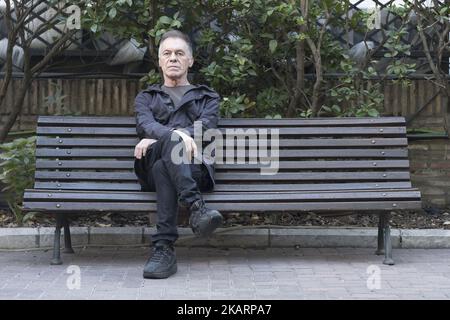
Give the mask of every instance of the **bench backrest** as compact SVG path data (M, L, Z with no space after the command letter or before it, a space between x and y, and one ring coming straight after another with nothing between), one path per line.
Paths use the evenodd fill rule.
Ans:
M260 175L262 164L236 163L216 164L216 191L229 192L343 190L388 189L411 188L405 121L403 117L381 117L379 118L340 118L292 119L220 119L219 128L228 136L236 134L244 137L249 133L248 129L255 129L259 133L258 129L279 130L279 172L274 175ZM133 171L134 147L138 141L135 129L135 119L131 117L104 117L40 116L38 120L37 135L35 189L123 191L136 191L140 189ZM238 144L239 138L233 144L235 148ZM228 147L226 155L233 151ZM275 137L268 135L268 141L270 147L270 138ZM235 128L243 129L240 134Z

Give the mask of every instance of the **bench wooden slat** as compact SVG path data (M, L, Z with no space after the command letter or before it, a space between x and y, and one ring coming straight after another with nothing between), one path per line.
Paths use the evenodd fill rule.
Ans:
M141 187L138 182L118 183L113 182L109 183L101 182L49 182L36 180L34 187L36 189L45 189L66 190L64 189L73 190L86 190L123 191L125 190L130 191L140 191Z
M384 172L317 172L295 173L278 173L274 175L261 175L258 173L222 173L220 172L216 174L216 180L221 181L274 181L310 181L333 180L361 180L365 181L378 180L409 180L410 177L409 172L393 171L388 171ZM43 179L48 180L55 179L60 181L69 180L95 180L128 181L137 181L134 172L77 172L45 171L39 171L37 170L34 177L38 180Z
M96 180L119 181L137 181L136 175L132 172L114 172L116 173L108 172L75 172L39 171L35 171L35 180L43 179L50 180L55 179L59 181L70 180Z
M315 203L307 202L276 203L268 202L249 203L245 202L239 203L220 203L208 202L209 207L225 212L255 211L264 212L275 211L273 212L292 211L343 211L363 211L392 210L413 210L421 207L421 201L381 201L377 202L367 201L362 202L319 202ZM156 203L147 203L125 202L121 203L101 202L89 202L85 203L75 202L58 202L59 207L56 207L56 203L52 202L31 202L24 202L24 210L31 210L53 212L69 212L80 211L85 213L91 211L108 212L113 211L126 212L143 211L147 212L156 210Z
M55 125L82 125L87 126L91 124L96 125L108 125L131 126L136 126L135 117L111 116L38 116L38 126Z
M219 192L234 191L244 191L248 192L267 191L312 191L317 190L321 191L326 190L354 190L377 189L390 188L394 189L401 188L411 188L411 182L379 182L375 183L369 182L364 183L320 183L310 184L306 183L302 184L244 184L246 183L238 184L225 184L217 183L214 190Z
M43 148L36 148L36 157L39 158L134 158L134 148L120 148L110 149L86 148L80 149L82 148L73 149L69 148L65 149Z
M420 198L420 191L410 189L408 190L384 190L374 191L370 190L326 191L283 192L263 192L259 193L237 192L230 192L226 193L216 192L209 194L205 194L205 200L215 202L240 202L244 201L251 202L269 201L276 202L316 201L360 201L364 200L373 201L400 200L416 200ZM125 192L83 192L55 191L53 190L34 192L30 190L26 192L27 199L49 201L50 198L54 201L83 201L87 202L108 201L113 202L134 201L139 202L156 201L156 193L152 192L141 192L137 193Z
M323 169L354 169L352 170L361 169L387 168L391 169L409 168L409 160L378 160L374 161L358 160L351 161L347 160L341 161L279 161L279 168L282 169ZM259 169L267 166L268 165L254 164L217 164L217 169L219 170L223 169L232 170L244 170Z
M217 173L216 178L218 180L239 181L246 180L250 181L259 180L267 181L276 180L282 180L286 181L293 180L299 181L344 180L360 180L364 181L377 180L409 180L410 176L409 172L322 172L300 173L278 173L275 175L264 175L244 173L236 173Z
M53 138L43 137L37 136L37 146L39 147L43 146L50 147L63 147L61 146L70 147L126 147L135 146L139 142L139 138Z
M69 169L101 169L105 170L110 169L133 169L134 161L115 160L112 159L108 160L36 160L36 169L62 169L60 170Z
M57 135L61 136L68 135L78 135L101 136L114 136L118 137L123 136L136 136L136 129L131 127L69 127L37 127L37 135Z
M292 119L287 118L281 119L228 119L219 119L219 127L231 127L242 126L255 127L278 126L308 127L317 126L355 126L363 124L368 126L377 125L405 125L405 119L402 117L383 117L379 118L326 118L304 119Z
M368 147L377 148L386 146L393 147L407 147L407 138L381 138L363 139L359 138L351 139L325 139L312 139L279 139L279 146L282 147L301 148L310 147L314 148L321 147L332 149L340 147ZM59 138L37 137L37 146L68 147L114 147L133 147L140 141L136 138L66 138ZM266 142L262 141L260 142L270 146L270 139ZM248 140L243 144L248 146Z
M301 119L295 118L273 119L258 118L246 119L219 119L219 126L222 127L248 126L252 127L277 125L280 126L312 126L335 125L352 125L363 124L374 125L385 124L404 125L406 120L402 117L385 117L375 118L371 117L369 118L331 118ZM40 116L38 119L38 126L51 125L82 125L86 126L93 125L108 125L131 126L135 127L135 117L94 116L89 117L77 116Z
M345 136L349 135L374 136L382 136L405 135L407 130L403 127L389 127L381 126L379 127L319 127L297 128L272 128L278 130L280 136L288 135L297 136L314 136L318 135L323 136ZM62 136L69 135L106 136L136 136L136 128L116 127L46 127L37 127L37 135L58 135ZM233 128L233 132L227 133L228 129L220 128L218 129L224 134L234 136L248 136L251 129L239 128ZM256 128L254 132L257 133Z
M314 149L305 150L279 150L279 158L294 158L298 159L307 158L350 158L354 157L363 158L408 158L408 149L332 149L328 150ZM134 158L134 148L118 148L112 149L84 148L70 149L38 148L36 151L36 157L41 158L76 158ZM225 152L225 156L231 153L232 152Z
M279 169L360 169L387 168L395 169L400 168L409 168L409 160L379 160L375 161L359 160L352 161L348 160L341 161L279 161L278 165ZM36 169L105 169L133 169L135 161L115 160L43 160L38 159L36 162ZM253 170L263 168L268 166L260 163L254 164L247 163L230 164L223 164L219 163L215 166L217 170Z
M370 182L362 183L348 183L326 184L324 183L308 184L247 184L243 183L239 184L224 184L218 183L215 187L214 191L224 192L243 191L248 192L287 191L300 191L323 190L351 190L380 189L389 188L393 189L404 188L411 188L411 183L407 181L405 182L380 182L374 183ZM137 183L109 183L87 182L45 182L35 181L35 189L74 190L92 190L115 191L123 191L127 190L132 191L141 191L141 186Z
M368 127L313 127L309 128L275 128L280 135L311 136L346 136L350 135L373 136L380 136L405 135L407 130L403 127L376 127L372 128ZM38 135L59 135L63 136L70 135L109 136L136 136L136 128L112 127L75 127L71 128L65 127L38 127L36 131ZM228 129L218 128L219 131L227 136L248 136L253 133L244 128L233 128L233 131L227 132ZM248 130L253 130L256 135L257 130L265 128L252 128ZM271 134L270 130L267 134Z

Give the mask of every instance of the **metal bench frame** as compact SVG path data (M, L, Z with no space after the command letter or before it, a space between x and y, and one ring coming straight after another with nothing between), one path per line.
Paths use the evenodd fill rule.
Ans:
M382 117L378 118L254 119L220 119L219 129L226 133L227 129L279 129L279 172L275 175L260 175L261 164L216 164L216 184L215 192L204 194L205 200L211 208L215 208L224 213L231 212L303 212L312 211L320 213L346 211L379 215L377 256L384 254L384 264L393 265L389 219L392 210L413 210L421 208L421 196L418 189L412 188L410 178L405 119L401 117ZM68 213L104 212L151 212L157 210L155 193L142 192L133 171L133 150L138 140L133 117L39 116L37 126L36 168L34 188L25 191L23 208L27 211L38 211L55 214L56 224L52 264L61 264L60 247L61 228L64 227L65 253L72 253Z

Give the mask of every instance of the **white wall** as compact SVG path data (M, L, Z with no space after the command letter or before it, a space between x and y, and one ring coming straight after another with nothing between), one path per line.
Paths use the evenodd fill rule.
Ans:
M358 7L362 9L370 9L375 7L376 3L372 0L366 0L359 4L358 3ZM378 1L382 4L387 4L391 2L395 5L401 5L406 1L400 0L393 0L395 1L389 0L380 0ZM424 4L429 6L432 5L432 0L426 0ZM354 4L358 2L358 0L350 0L351 3ZM414 0L410 0L412 1Z
M61 37L61 32L64 33L68 31L67 27L65 22L55 24L53 28L41 34L40 38L51 44ZM32 32L38 29L38 28L43 22L39 19L34 19L25 26ZM56 15L56 11L52 8L50 8L40 14L40 17L47 21ZM46 43L38 39L34 39L31 44L31 48L40 49L44 49L47 47ZM75 36L79 41L70 45L68 49L76 49L81 42L81 36L82 34L80 30ZM48 7L45 2L37 6L38 7L33 11L39 12ZM5 0L0 0L0 9L3 13L6 8ZM27 39L30 35L29 33L26 35ZM9 1L13 7L12 2L13 1L9 0ZM32 4L32 1L29 1L30 5ZM62 4L66 1L61 1ZM60 32L58 32L55 30L59 30Z

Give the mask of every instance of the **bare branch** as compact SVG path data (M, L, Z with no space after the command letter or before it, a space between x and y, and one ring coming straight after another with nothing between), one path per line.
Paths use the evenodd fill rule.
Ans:
M6 64L6 73L0 91L0 108L3 104L3 102L7 92L12 75L12 59L13 49L15 42L16 35L12 31L11 10L10 1L5 1L6 8L4 9L6 10L4 15L6 24L8 29L8 39L6 57L5 66Z
M16 27L14 28L18 29L23 27L23 24L27 23L25 21L25 20L36 7L45 1L46 0L37 0L33 5L23 12L24 13L20 15L15 23ZM16 2L17 2L17 0L13 0Z
M417 13L418 20L418 24L417 28L424 50L425 55L429 63L429 65L433 72L436 78L439 79L440 75L439 71L434 63L433 59L431 56L430 49L426 38L423 29L423 24L420 5L418 4L418 0L415 0L414 5L415 8L418 14Z
M30 15L32 15L37 19L43 21L43 23L35 30L34 31L30 30L28 31L32 34L26 43L26 46L30 46L33 40L38 39L39 39L43 42L47 42L39 36L43 34L48 31L52 29L62 35L64 32L55 27L58 22L58 15L63 12L63 8L58 8L58 11L48 20L47 21L38 15L33 13Z
M271 67L270 69L271 71L274 75L281 83L290 94L291 96L292 91L290 87L287 84L285 80L277 71L274 65L273 60L271 60Z

